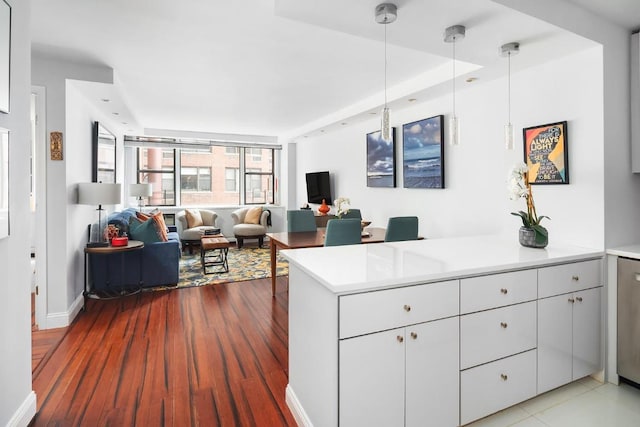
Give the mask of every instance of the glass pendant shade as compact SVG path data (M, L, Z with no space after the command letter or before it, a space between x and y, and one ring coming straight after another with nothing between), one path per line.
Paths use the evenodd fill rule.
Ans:
M450 141L450 145L459 145L459 121L457 116L456 115L452 115L449 121L449 129Z
M505 148L508 150L513 150L514 142L513 127L511 123L509 123L504 126L504 130Z
M385 142L390 142L392 139L390 121L390 109L385 106L382 111L381 122L381 139Z

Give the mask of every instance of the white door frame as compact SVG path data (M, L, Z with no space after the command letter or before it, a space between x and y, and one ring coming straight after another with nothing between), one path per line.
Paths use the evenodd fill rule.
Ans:
M47 195L46 180L47 155L46 126L46 94L45 87L39 86L32 86L31 92L35 97L36 129L34 137L35 141L35 150L36 166L34 171L35 175L35 186L36 190L35 211L36 279L38 290L36 297L36 319L39 329L48 329L47 322L47 292L48 288L47 279L48 275L46 229Z

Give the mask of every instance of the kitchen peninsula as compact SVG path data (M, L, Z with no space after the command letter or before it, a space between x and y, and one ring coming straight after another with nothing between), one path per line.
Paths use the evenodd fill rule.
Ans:
M604 251L565 245L551 245L544 249L530 249L498 236L471 237L291 250L281 251L289 261L289 379L286 400L299 425L312 426L463 425L602 369L601 299Z

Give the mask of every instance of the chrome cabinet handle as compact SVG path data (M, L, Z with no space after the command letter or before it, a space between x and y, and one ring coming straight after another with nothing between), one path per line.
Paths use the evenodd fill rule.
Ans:
M583 298L581 297L576 297L576 299L578 302L582 302L583 300Z
M501 293L506 295L508 292L509 291L505 288L501 288L500 293L501 291Z
M410 305L406 305L405 303L404 307L403 307L406 312L407 312L411 311L411 307Z
M505 322L501 322L500 325L503 329L506 329L508 326L509 325Z
M405 340L404 339L402 336L398 335L397 337L397 341L400 343L401 343Z
M415 338L416 340L418 336L417 333L413 332L410 333L411 338L415 340Z
M575 302L574 298L568 298L568 302L573 303Z
M508 380L508 376L505 374L500 374L500 377L503 381L507 381Z

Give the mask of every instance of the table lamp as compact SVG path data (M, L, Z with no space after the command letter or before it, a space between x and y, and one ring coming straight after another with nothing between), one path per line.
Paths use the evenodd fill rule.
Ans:
M152 185L148 183L139 183L135 184L129 184L129 195L133 197L137 197L139 210L142 211L143 204L143 197L148 197L152 196Z
M108 220L107 216L107 212L102 205L112 205L121 203L121 184L100 183L78 183L78 203L88 205L97 205L98 217L98 223L91 225L90 230L89 241L86 247L101 247L108 246L109 242L105 232Z

